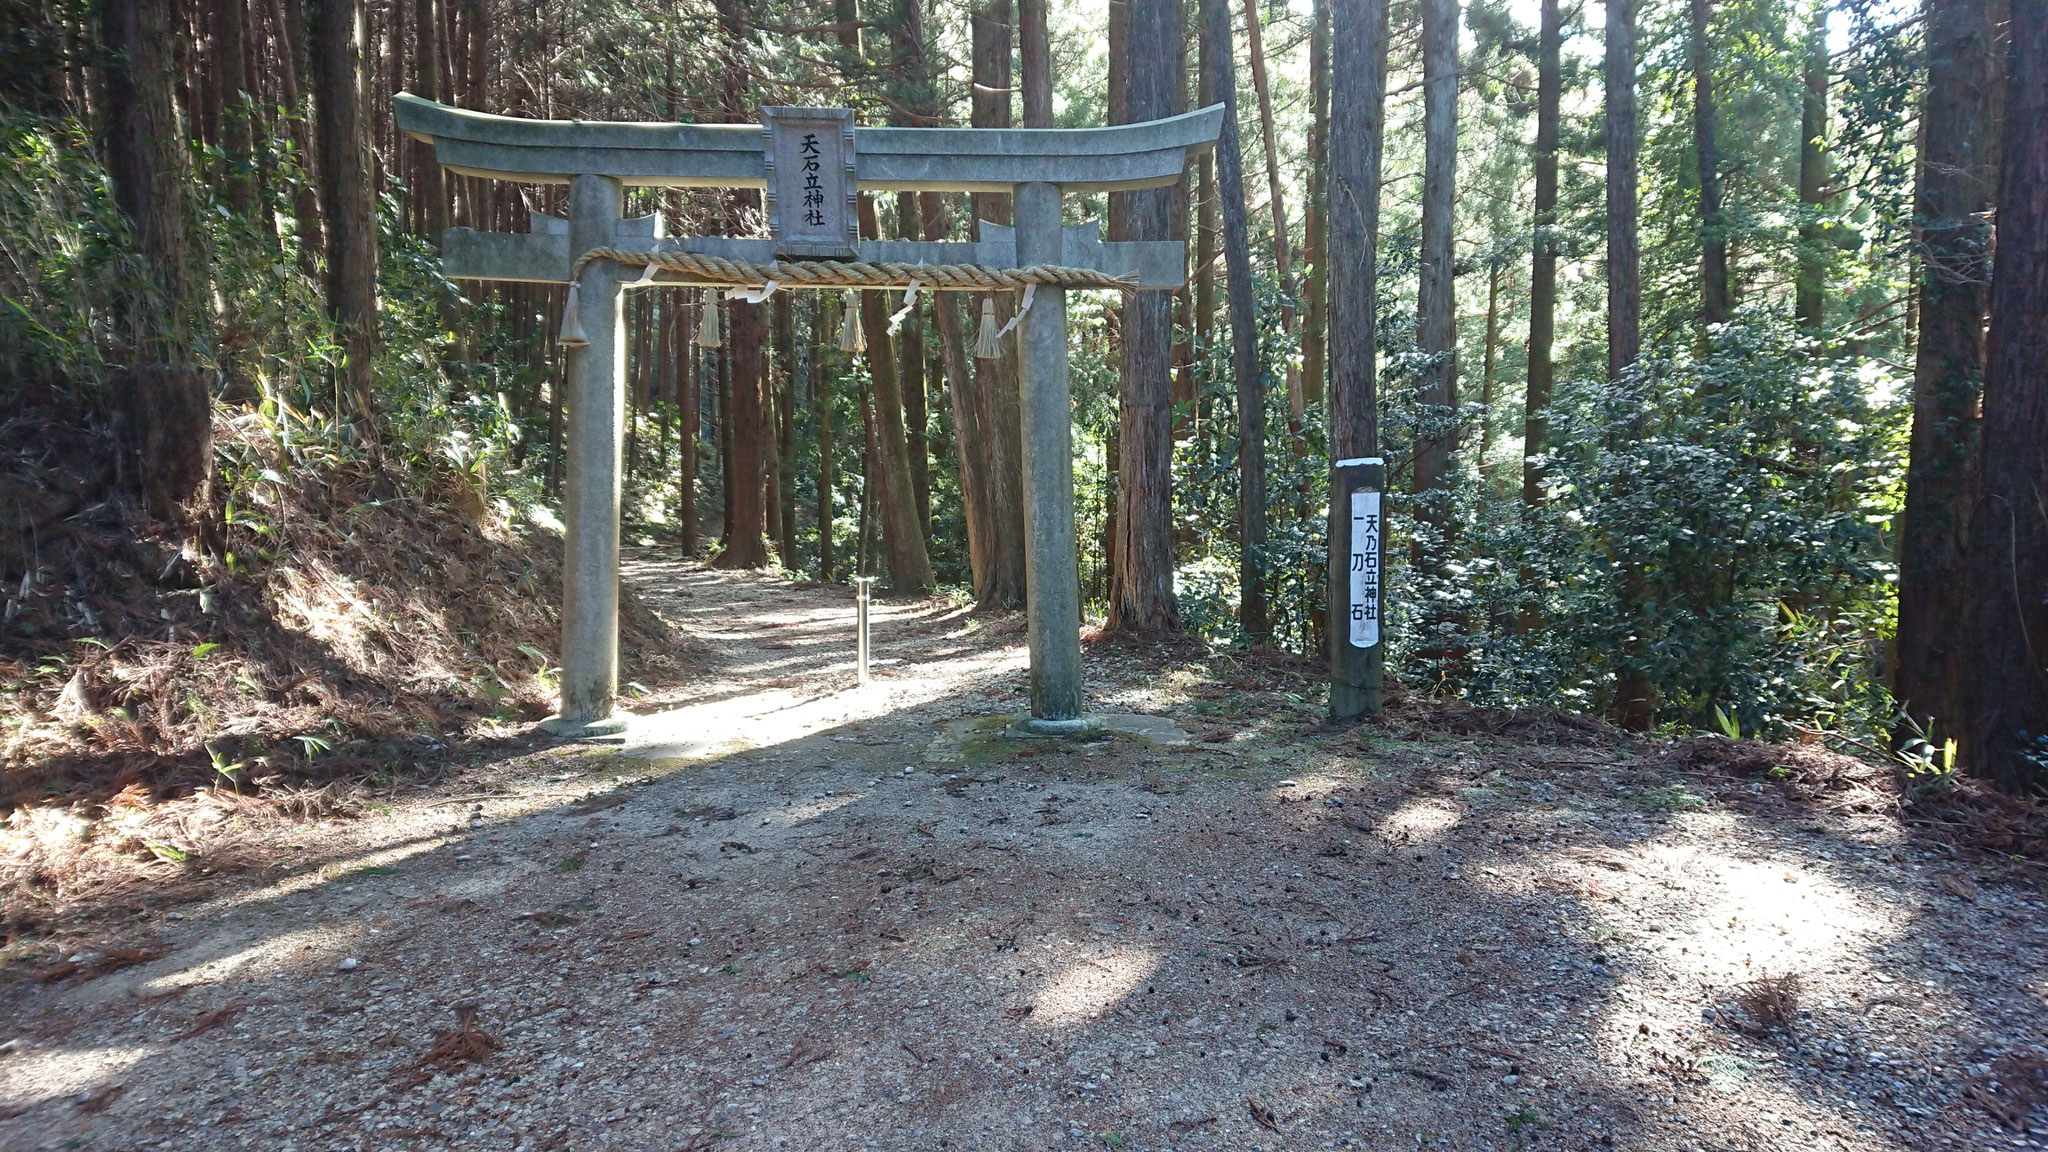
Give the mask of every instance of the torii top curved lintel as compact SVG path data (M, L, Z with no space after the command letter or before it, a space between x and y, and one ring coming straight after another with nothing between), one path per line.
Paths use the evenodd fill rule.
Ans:
M856 175L862 191L1005 192L1024 182L1051 182L1074 192L1123 191L1173 185L1191 160L1215 144L1223 120L1221 104L1167 119L1097 128L1065 129L855 128ZM607 175L633 187L766 187L761 125L697 124L535 120L481 113L398 92L393 98L398 127L414 138L434 145L438 163L457 174L541 183L569 183L576 175Z

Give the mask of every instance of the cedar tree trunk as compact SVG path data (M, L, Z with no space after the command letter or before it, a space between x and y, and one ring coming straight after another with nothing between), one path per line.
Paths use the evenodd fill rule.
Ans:
M1795 322L1809 333L1818 335L1823 321L1825 276L1828 262L1824 246L1828 240L1820 219L1828 173L1824 143L1827 130L1827 95L1829 62L1826 7L1816 8L1808 38L1802 104L1799 198L1805 218L1800 229L1799 264L1795 295Z
M880 518L892 592L918 596L930 592L935 583L918 515L893 344L887 329L890 306L882 291L865 291L858 293L872 388L875 449ZM862 195L860 205L861 232L873 238L878 232L872 195Z
M1458 404L1453 246L1459 76L1457 0L1423 0L1423 42L1425 151L1418 306L1418 345L1422 354L1435 360L1424 372L1418 399L1422 427L1415 458L1414 487L1419 494L1448 487L1452 453L1456 448Z
M326 214L327 308L343 352L337 387L354 412L357 426L366 439L375 440L373 378L377 315L376 279L378 248L369 148L369 133L363 106L362 42L363 16L359 0L310 0L310 38L322 207Z
M2048 5L2024 0L2011 4L2009 57L1998 190L1997 255L1991 289L1977 497L1971 519L1963 650L1970 654L1961 679L1964 763L2012 792L2037 793L2048 781L2048 550L2048 351L2048 146Z
M1178 630L1180 622L1174 588L1172 532L1172 298L1164 292L1131 293L1123 311L1121 411L1117 511L1108 617L1111 630L1147 631ZM1184 83L1180 45L1181 4L1176 0L1128 0L1129 19L1125 37L1124 113L1131 123L1171 116L1176 92ZM1175 186L1124 193L1127 239L1164 240L1172 238Z
M1716 111L1710 19L1712 0L1689 0L1689 48L1694 87L1694 130L1699 189L1698 206L1701 233L1702 321L1705 326L1726 323L1732 316L1728 266L1728 244L1721 209L1719 159L1716 137Z
M1558 0L1542 0L1538 53L1538 102L1535 150L1535 211L1526 378L1522 497L1525 504L1533 507L1545 501L1545 477L1539 461L1547 434L1547 411L1554 381L1553 341L1555 332L1559 122L1561 85L1560 67L1561 25Z
M982 427L986 430L987 482L990 530L988 576L976 589L978 607L997 611L1023 607L1026 594L1022 466L1020 378L1015 339L1006 337L999 357L974 360L976 400ZM1013 121L1012 14L1011 0L985 0L972 12L972 124L976 127L1010 127ZM1010 195L1001 193L975 193L971 199L979 238L979 221L1007 225L1011 220ZM982 299L994 300L997 325L1007 324L1016 306L1015 294L969 295L969 325L978 333Z
M1271 643L1271 630L1263 565L1267 534L1263 380L1258 354L1245 193L1243 183L1233 53L1227 0L1203 0L1208 39L1205 68L1212 69L1215 98L1224 108L1221 132L1215 148L1231 335L1233 372L1238 410L1239 456L1240 628L1255 646Z
M1900 739L1928 733L1938 746L1961 720L1955 695L1964 586L1961 564L1969 529L1970 477L1977 450L1977 405L1985 366L1984 322L1989 300L1992 198L1996 149L1993 122L1998 77L1993 0L1932 0L1927 9L1926 39L1929 75L1923 111L1922 152L1915 208L1921 262L1912 426L1899 548L1897 652L1892 694L1910 723L1901 725Z
M1634 0L1606 0L1605 59L1607 170L1607 237L1608 371L1610 380L1618 382L1640 354L1640 304L1635 28ZM1657 694L1644 666L1647 622L1641 617L1646 594L1640 566L1622 557L1618 589L1621 613L1630 626L1621 644L1616 685L1615 721L1627 731L1648 731L1654 724ZM1634 480L1626 469L1618 479L1623 504ZM1641 432L1632 423L1626 437L1633 441Z

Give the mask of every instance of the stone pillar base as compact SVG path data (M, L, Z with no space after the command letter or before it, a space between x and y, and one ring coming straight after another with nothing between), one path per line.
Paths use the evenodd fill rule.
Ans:
M616 714L605 718L586 720L571 720L556 713L541 721L540 728L551 735L563 739L586 739L622 735L629 726L629 719L626 715Z
M1101 717L1089 715L1059 719L1047 719L1027 715L1019 718L1006 729L1005 735L1029 738L1071 736L1102 729L1106 726Z

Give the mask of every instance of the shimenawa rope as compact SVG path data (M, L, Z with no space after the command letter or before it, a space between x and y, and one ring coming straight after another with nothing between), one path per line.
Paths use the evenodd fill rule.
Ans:
M1092 269L1043 264L1012 270L965 264L934 265L893 262L780 261L765 265L694 253L676 252L636 252L601 246L583 254L571 267L572 282L589 262L602 259L689 276L709 284L744 286L763 285L771 281L788 288L899 288L915 282L922 288L940 290L1020 291L1035 285L1136 291L1139 285L1136 272L1117 277Z

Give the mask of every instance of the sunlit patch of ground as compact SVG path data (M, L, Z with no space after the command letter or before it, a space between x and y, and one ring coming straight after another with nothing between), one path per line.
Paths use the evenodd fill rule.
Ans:
M1033 994L1031 1020L1034 1025L1058 1028L1100 1018L1118 1007L1158 969L1162 958L1146 949L1112 948L1099 955L1073 956Z
M157 1045L132 1045L124 1046L62 1048L22 1051L18 1047L0 1067L0 1096L11 1108L28 1109L74 1099L81 1105L94 1103L93 1096L119 1084L133 1067L159 1054Z

